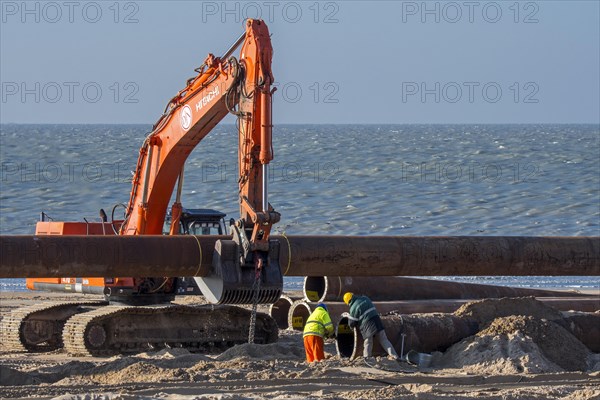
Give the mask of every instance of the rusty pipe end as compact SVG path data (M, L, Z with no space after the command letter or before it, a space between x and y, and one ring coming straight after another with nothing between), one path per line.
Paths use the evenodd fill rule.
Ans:
M302 331L304 328L306 322L312 311L311 306L302 299L294 302L291 306L288 315L288 326L292 329L296 331Z
M291 307L294 301L290 296L282 295L276 302L270 305L269 310L269 315L275 320L277 324L279 329L287 329L291 326L288 320L288 315Z
M327 277L321 276L307 276L304 280L303 289L304 297L305 301L310 302L324 302L325 300L328 289L328 281Z
M336 346L337 354L342 358L349 358L353 359L359 356L362 351L363 341L358 329L350 327L348 323L348 316L345 312L340 319L336 327Z

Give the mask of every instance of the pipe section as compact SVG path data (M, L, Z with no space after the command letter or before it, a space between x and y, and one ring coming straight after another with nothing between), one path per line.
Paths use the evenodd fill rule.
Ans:
M458 237L358 236L295 236L288 239L279 237L281 248L280 264L285 275L298 276L452 276L463 275L518 276L551 275L563 276L572 275L600 275L600 237ZM319 275L318 271L329 271Z
M129 236L88 236L66 235L14 236L0 235L0 278L71 277L80 276L95 277L144 276L148 277L165 276L189 276L206 275L209 271L207 263L211 263L216 239L212 236L196 241L195 237L182 235L175 236L161 235Z
M404 314L447 313L452 313L458 309L463 305L472 301L465 299L430 299L428 300L402 300L396 301L374 302L374 306L382 316L389 313ZM586 297L566 298L538 297L536 299L557 310L562 311L594 312L600 309L600 297ZM301 331L309 315L316 307L316 303L309 303L303 300L299 300L294 302L289 310L288 319L288 326L293 330ZM337 325L342 318L343 314L348 312L348 306L342 302L326 302L327 308L333 323ZM589 326L588 332L594 332L593 328Z
M280 242L279 263L284 276L424 276L489 275L536 276L600 275L600 237L435 237L345 236L271 236ZM0 278L89 276L94 277L145 276L210 276L212 271L212 258L216 240L229 238L221 236L171 236L155 235L133 236L14 236L1 235L0 240Z
M385 314L391 312L396 312L405 314L433 312L453 312L467 301L448 300L432 301L427 301L398 301L376 302L374 304L380 314ZM288 318L288 324L293 330L302 331L307 320L312 311L316 308L316 303L309 303L303 300L295 301L290 308ZM328 302L326 303L330 317L334 325L337 325L343 314L348 312L348 306L342 302Z
M297 298L293 298L286 295L282 295L277 301L270 305L269 310L269 315L275 320L277 324L279 329L288 329L290 326L288 322L288 317L289 311L294 301L298 300Z
M387 336L399 355L402 349L402 338L404 334L404 354L411 350L419 352L428 353L435 351L444 351L452 345L469 336L476 334L479 329L477 322L470 319L457 317L451 314L437 314L403 315L402 314L382 316L382 320ZM363 338L358 328L351 329L348 324L348 319L346 315L339 320L336 332L336 346L338 354L342 357L356 358L363 355ZM372 354L374 356L388 355L375 339Z
M402 350L406 353L411 350L424 353L430 353L436 351L444 351L452 345L467 337L474 335L482 328L475 319L447 314L437 313L435 314L416 314L412 315L400 314L385 315L381 317L387 336L399 355ZM600 343L598 339L600 332L600 313L576 313L554 321L563 326L592 351L596 352L600 351ZM336 347L338 354L342 357L356 358L363 355L363 344L364 340L358 328L349 328L347 314L343 314L336 327ZM375 339L372 356L383 356L388 355Z
M342 301L344 293L351 292L367 295L372 301L407 300L446 299L471 299L532 296L539 297L576 297L585 295L572 292L534 289L454 282L402 277L378 277L324 276L322 277L305 277L303 289L306 301L318 302L331 301Z
M300 299L293 303L289 310L288 315L288 325L290 329L297 331L303 331L305 325L308 318L316 306L317 305L311 305ZM329 310L329 311L331 317L331 310Z

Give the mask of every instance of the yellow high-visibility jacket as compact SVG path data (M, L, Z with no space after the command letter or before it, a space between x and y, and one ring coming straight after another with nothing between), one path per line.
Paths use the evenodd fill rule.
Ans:
M321 337L328 336L332 336L334 332L333 324L327 311L321 307L317 307L312 313L309 317L305 325L303 333L303 337L305 336L312 335Z

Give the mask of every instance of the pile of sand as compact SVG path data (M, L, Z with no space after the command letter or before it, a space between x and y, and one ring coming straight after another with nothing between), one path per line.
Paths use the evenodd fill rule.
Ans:
M464 372L471 374L493 375L498 374L543 373L560 372L561 368L546 357L535 342L529 337L518 331L501 335L483 335L479 334L463 340L449 348L443 355L437 365L441 367L459 368Z
M537 300L533 297L526 297L522 298L511 298L487 299L466 303L453 313L459 317L472 319L478 322L480 329L483 329L494 320L498 318L516 315L529 316L539 319L554 320L559 320L563 318L561 312Z
M187 374L183 368L169 368L156 363L144 362L136 362L123 368L119 368L113 365L111 370L100 373L94 370L86 377L91 381L95 383L109 384L117 382L125 382L129 381L142 382L157 382L180 381L189 381Z
M562 313L532 298L487 299L466 304L454 313L458 316L476 320L481 330L476 335L465 339L452 346L442 355L436 355L435 365L440 367L461 368L464 372L478 374L549 373L567 371L585 371L591 368L596 368L594 358L589 349L561 325Z
M540 351L553 363L568 371L582 371L587 368L586 359L590 352L585 346L563 327L554 322L529 316L511 316L495 319L489 326L478 334L480 336L488 336L507 335L513 333L521 333L525 335L538 346Z

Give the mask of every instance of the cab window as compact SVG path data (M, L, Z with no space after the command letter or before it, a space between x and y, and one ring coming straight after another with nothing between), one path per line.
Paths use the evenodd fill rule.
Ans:
M163 235L170 235L171 219L170 217L167 217L163 225ZM183 225L180 220L179 229L179 234L185 234Z
M217 235L221 234L220 230L220 226L218 222L210 223L212 222L193 222L189 224L189 234L194 235Z

